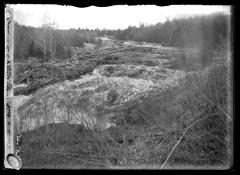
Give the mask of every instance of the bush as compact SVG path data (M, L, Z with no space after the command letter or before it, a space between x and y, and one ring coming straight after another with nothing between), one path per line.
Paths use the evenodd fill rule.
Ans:
M127 124L134 126L141 123L142 132L148 136L144 137L137 131L134 145L125 149L128 163L140 166L153 166L154 164L164 166L161 168L187 168L191 167L200 168L204 168L209 167L214 168L218 167L229 168L231 159L230 132L231 120L228 116L228 111L227 109L228 103L227 69L226 65L212 65L204 71L199 71L198 73L189 75L183 80L182 86L175 88L170 88L165 91L152 93L154 95L147 97L141 99L142 103L136 107L128 104L128 109L125 114ZM145 119L138 124L139 119ZM143 126L144 123L149 125Z
M227 80L228 74L226 65L213 65L208 67L206 71L200 74L197 74L186 77L184 87L185 89L178 101L186 113L189 111L190 118L183 123L187 123L182 127L182 130L193 124L187 131L183 139L174 151L169 160L169 165L182 166L190 165L203 167L207 165L214 167L220 166L227 168L230 164L230 141L228 140L230 132L229 131L231 119L229 117L227 107L229 103L227 100L228 98L228 84Z
M118 94L116 90L117 89L111 89L107 94L107 100L110 104L114 103L117 99L118 98Z

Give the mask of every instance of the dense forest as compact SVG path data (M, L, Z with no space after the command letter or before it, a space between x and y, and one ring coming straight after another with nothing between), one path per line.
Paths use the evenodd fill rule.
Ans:
M223 47L227 38L228 27L230 23L230 17L220 13L206 16L198 16L181 19L175 19L171 21L168 20L164 23L158 23L154 25L146 26L142 23L138 28L129 26L127 29L121 31L119 30L114 32L112 31L107 31L106 34L114 34L118 40L129 40L151 42L156 43L160 43L164 45L175 47L198 47L204 44L208 43L212 47L216 48Z
M139 27L131 26L124 30L101 30L97 29L93 30L85 29L80 29L60 30L49 24L45 24L42 28L38 28L23 26L15 22L15 46L14 55L16 60L23 59L30 57L36 57L47 60L51 57L63 59L64 58L71 57L72 54L71 47L83 47L85 42L97 44L101 43L100 39L96 39L96 36L110 35L115 37L115 39L122 40L132 40L142 42L147 42L160 43L164 46L177 47L192 47L199 48L201 53L207 54L211 54L212 51L226 48L229 35L230 16L220 13L216 13L216 14L204 16L198 16L181 19L175 19L171 21L168 20L164 23L158 23L154 25L147 26L142 23Z
M14 31L15 36L14 53L15 60L26 59L29 57L36 57L42 60L45 56L45 61L52 57L61 59L73 56L72 55L71 47L84 47L84 42L93 43L98 43L99 41L95 38L97 35L97 31L91 30L85 29L87 30L78 29L62 30L56 29L50 25L43 26L42 28L38 28L27 26L21 25L15 22ZM45 54L43 53L45 49Z

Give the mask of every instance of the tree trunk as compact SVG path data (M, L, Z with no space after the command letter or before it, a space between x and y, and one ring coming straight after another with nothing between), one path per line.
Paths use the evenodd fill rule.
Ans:
M44 56L44 60L45 62L46 54L46 49L45 46L46 48L45 43L45 30L43 26L43 42Z

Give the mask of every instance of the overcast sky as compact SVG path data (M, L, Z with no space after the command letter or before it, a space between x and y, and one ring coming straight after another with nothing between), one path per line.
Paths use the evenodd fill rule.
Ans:
M230 6L203 6L189 5L185 6L179 5L159 7L160 6L150 5L132 6L122 5L106 7L100 7L92 6L84 8L79 8L71 6L47 5L21 5L10 5L14 9L15 15L15 19L18 23L27 25L37 27L41 26L44 21L47 22L47 17L55 21L60 29L79 28L86 28L93 29L97 28L102 29L104 28L109 29L122 29L126 28L130 25L135 26L139 26L140 23L149 24L155 24L159 22L164 22L167 18L171 20L171 19L176 18L196 15L209 14L216 12L222 12L230 14Z

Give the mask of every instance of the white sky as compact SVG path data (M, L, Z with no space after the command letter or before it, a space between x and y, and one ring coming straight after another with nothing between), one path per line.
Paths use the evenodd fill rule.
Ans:
M79 28L86 28L93 29L97 28L102 29L104 28L109 29L122 29L126 28L130 25L135 26L139 26L140 23L149 24L155 24L159 22L163 22L167 19L179 18L180 17L197 15L208 14L216 12L222 12L230 14L230 6L214 6L192 5L181 5L163 6L163 7L152 5L144 5L132 6L122 5L106 7L100 7L92 6L84 8L80 8L71 6L49 5L23 5L18 4L16 5L9 5L14 9L15 15L15 19L18 23L27 25L37 27L41 26L47 15L50 19L55 21L60 29Z

